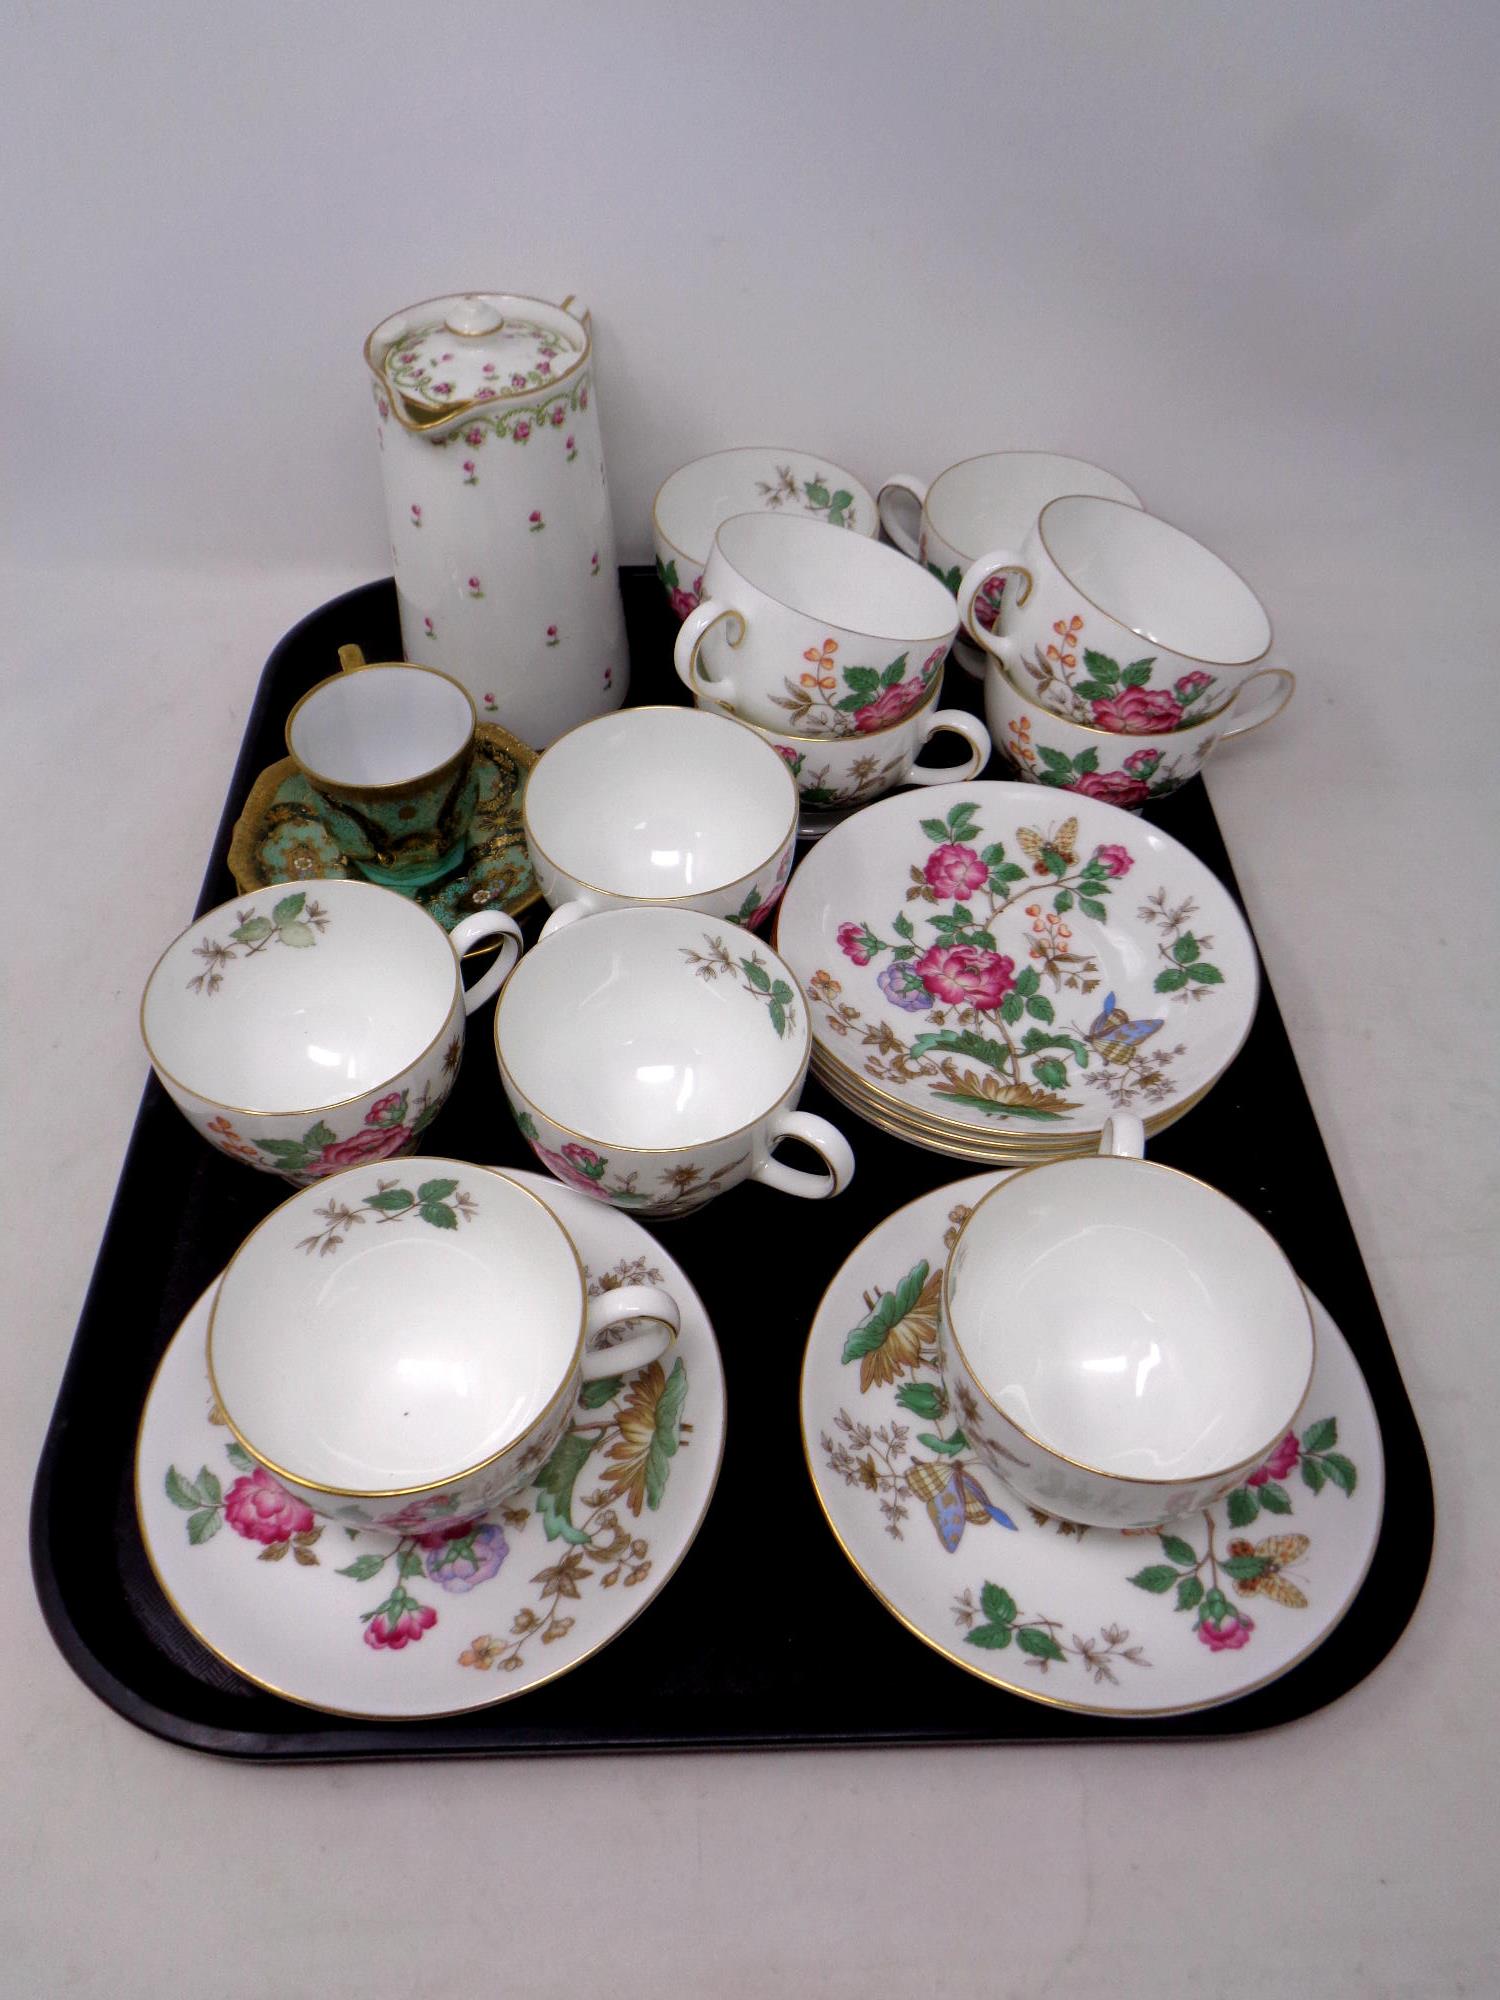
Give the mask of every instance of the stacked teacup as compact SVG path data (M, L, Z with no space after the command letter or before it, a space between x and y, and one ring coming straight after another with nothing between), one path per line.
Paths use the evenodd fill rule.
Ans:
M699 707L734 717L759 735L787 763L798 785L804 835L825 829L830 816L860 807L901 785L949 782L975 776L989 756L989 736L972 716L938 707L943 667L959 625L954 600L943 584L899 552L814 519L758 512L733 516L719 524L704 573L701 601L686 616L676 640L676 667ZM928 739L946 730L962 737L968 757L958 766L930 767L916 761Z
M1215 746L1270 721L1289 701L1296 682L1289 670L1264 664L1271 646L1270 620L1252 591L1229 565L1185 533L1126 501L1095 494L1070 494L1048 501L1018 548L993 548L970 563L958 586L958 610L966 633L988 655L984 701L993 741L1021 777L1133 809L1174 791L1198 773ZM1003 595L993 591L998 576L1006 578Z

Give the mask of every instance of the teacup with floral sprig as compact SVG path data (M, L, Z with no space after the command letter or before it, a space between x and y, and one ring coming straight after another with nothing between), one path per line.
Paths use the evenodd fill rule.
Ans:
M296 1502L347 1527L402 1537L479 1520L534 1477L570 1425L581 1384L623 1377L664 1355L680 1326L677 1303L659 1286L627 1285L589 1299L578 1249L552 1211L531 1190L498 1171L447 1158L415 1165L358 1167L287 1199L248 1236L226 1268L210 1311L206 1362L217 1407L244 1451Z
M412 1152L448 1097L463 1055L466 1017L500 988L523 946L515 919L498 911L475 913L446 933L425 909L394 890L361 881L328 878L297 887L271 884L201 915L167 947L149 977L141 1003L141 1030L157 1079L196 1130L226 1156L304 1186L362 1162L385 1160ZM492 936L501 939L495 963L466 989L458 961L471 947Z
M720 525L704 576L704 596L680 628L674 650L678 674L697 699L765 728L790 727L803 734L836 738L853 733L853 715L873 707L882 725L914 711L935 684L959 624L955 604L940 582L893 549L812 519L758 513L735 516Z
M994 743L1019 776L1045 786L1081 794L1133 810L1176 790L1196 775L1217 746L1272 721L1292 697L1296 679L1289 669L1269 666L1246 678L1223 707L1203 719L1183 720L1182 688L1165 695L1128 690L1161 711L1163 727L1154 732L1124 730L1123 703L1100 701L1093 706L1101 721L1082 721L1061 717L1019 686L1008 671L991 658L985 672L985 711ZM1255 681L1268 683L1258 696L1249 695Z
M1203 719L1224 708L1244 681L1262 666L1273 640L1269 618L1252 591L1228 564L1189 535L1135 506L1102 496L1069 494L1047 503L1018 549L995 547L968 566L957 591L960 616L968 636L1054 714L1124 733L1156 734ZM1008 578L997 621L980 616L990 582L1001 571Z
M658 906L609 910L569 925L524 959L495 1016L495 1042L501 1081L518 1127L544 1166L565 1184L641 1216L684 1215L748 1178L802 1198L823 1199L843 1191L854 1174L853 1152L836 1126L796 1108L810 1060L810 1032L803 992L780 957L748 930L689 911ZM784 1139L798 1140L822 1158L821 1174L791 1167L773 1156Z

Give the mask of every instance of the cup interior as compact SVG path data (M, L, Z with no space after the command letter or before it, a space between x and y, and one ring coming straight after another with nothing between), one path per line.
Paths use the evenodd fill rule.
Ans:
M1249 587L1223 560L1180 530L1137 508L1090 496L1066 496L1048 503L1040 517L1039 530L1046 550L1063 574L1091 604L1158 646L1213 666L1247 665L1264 655L1272 640L1269 618Z
M797 1084L807 1064L808 1033L802 996L786 966L748 931L695 912L642 908L602 913L571 924L521 960L496 1005L495 1034L500 1064L520 1093L554 1122L588 1140L643 1151L675 1150L738 1132L768 1114ZM764 977L791 990L778 1034L767 990L759 989L746 967L757 962Z
M228 1268L212 1310L208 1349L215 1390L234 1427L256 1454L298 1479L343 1492L379 1494L442 1483L478 1466L520 1437L543 1412L568 1375L581 1334L585 1291L573 1245L548 1208L505 1176L460 1162L431 1159L354 1170L338 1177L339 1201L365 1216L327 1256L304 1252L301 1241L322 1231L328 1188L309 1188L282 1205L248 1238ZM446 1183L445 1204L457 1227L433 1227L416 1211L375 1211L362 1206L395 1176L409 1192Z
M266 888L209 913L169 946L150 977L142 1003L142 1029L152 1061L169 1077L204 1099L246 1113L288 1113L328 1108L395 1077L421 1056L443 1028L459 994L457 959L443 931L422 908L389 890L358 882L316 881L301 889L288 885Z
M926 500L927 518L938 535L969 561L994 546L1015 549L1035 525L1042 508L1057 497L1070 494L1098 495L1138 508L1141 500L1121 479L1086 461L1064 455L1026 451L983 454L947 468L931 483Z
M1272 1447L1297 1412L1311 1373L1313 1337L1305 1295L1278 1245L1243 1209L1200 1182L1142 1160L1087 1158L1024 1171L979 1204L955 1248L946 1283L951 1328L972 1371L996 1404L1032 1438L1087 1469L1122 1478L1177 1481L1209 1477Z
M717 532L716 546L729 566L763 595L812 619L863 637L899 644L946 643L957 629L954 600L937 580L903 554L884 545L815 520L765 514L743 514L724 521Z
M473 735L476 715L465 689L442 674L411 665L372 665L321 683L296 707L287 725L287 742L292 755L310 777L343 786L397 787L418 781L460 755Z
M588 722L555 742L538 761L525 788L523 811L528 840L572 879L610 894L655 901L697 896L734 884L764 868L794 830L797 808L795 785L782 759L740 723L698 709L628 709Z
M842 489L854 496L853 521L868 534L874 531L875 506L866 488L844 469L800 450L746 445L709 454L680 467L663 482L654 501L654 517L657 530L668 543L695 562L701 573L720 522L741 512L769 505L762 487L785 467L795 479L804 483L818 473L833 492Z

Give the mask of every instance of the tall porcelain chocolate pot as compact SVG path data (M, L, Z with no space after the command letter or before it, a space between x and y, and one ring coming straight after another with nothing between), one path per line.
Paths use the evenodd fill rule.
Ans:
M364 345L373 385L405 656L449 673L471 692L479 713L540 748L584 719L618 707L627 693L628 659L594 383L590 318L532 298L502 293L464 293L430 300L393 314L374 329Z

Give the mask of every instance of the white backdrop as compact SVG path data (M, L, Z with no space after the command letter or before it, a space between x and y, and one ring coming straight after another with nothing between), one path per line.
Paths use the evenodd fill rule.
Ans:
M0 17L0 633L0 795L6 806L0 1512L18 1526L0 1558L0 1959L17 1994L410 1995L679 1995L1191 1995L1389 2000L1500 1991L1493 1876L1497 1741L1493 1617L1500 1182L1496 1169L1496 592L1499 8L1473 4L843 4L518 5L12 2ZM134 1732L74 1681L40 1625L17 1530L146 1071L134 1015L146 971L191 910L265 654L302 612L388 566L361 341L385 311L456 286L584 298L596 314L601 404L622 558L645 559L651 491L681 459L731 441L803 443L873 480L1011 444L1098 459L1238 566L1266 601L1300 693L1284 720L1216 758L1209 787L1435 1467L1440 1535L1424 1605L1388 1664L1331 1710L1279 1734L1222 1745L258 1772L191 1757ZM795 1354L799 1309L776 1299L769 1336Z

